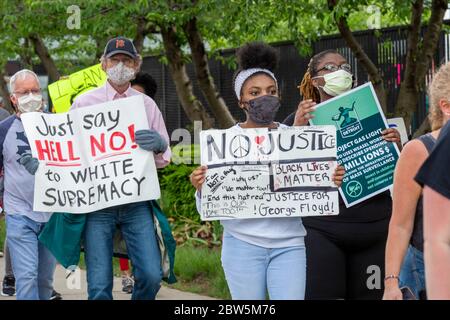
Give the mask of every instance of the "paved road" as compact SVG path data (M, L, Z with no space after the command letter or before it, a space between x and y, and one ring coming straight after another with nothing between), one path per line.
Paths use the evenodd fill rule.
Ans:
M60 292L65 300L87 300L87 293L86 273L84 270L80 270L80 289L73 288L75 283L68 280L66 280L66 272L64 268L59 265L56 267L54 286L57 291ZM157 300L211 300L212 298L191 293L181 291L162 286L162 287L157 296ZM121 292L121 278L116 277L114 278L113 295L115 300L130 300L131 295ZM0 258L0 278L2 281L4 274L4 258ZM13 297L4 297L0 296L0 300L7 299L16 299ZM67 282L69 282L69 287L67 283Z

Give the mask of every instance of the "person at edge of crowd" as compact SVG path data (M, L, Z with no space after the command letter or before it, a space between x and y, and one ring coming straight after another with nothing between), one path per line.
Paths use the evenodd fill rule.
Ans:
M32 158L30 147L20 118L23 113L32 112L42 112L43 106L43 100L37 75L31 70L23 69L12 76L10 80L11 100L16 112L0 123L0 166L4 173L4 186L3 201L6 214L6 241L11 258L13 273L15 278L16 300L50 300L53 290L53 278L56 262L50 251L38 241L38 237L52 213L33 211L34 185L34 175L38 167L38 159Z
M384 264L385 246L387 238L389 221L392 208L392 201L388 190L349 208L348 209L339 195L340 211L339 216L319 217L307 217L302 220L308 234L305 239L307 251L306 300L325 299L381 299L383 294L383 285L378 288L368 287L367 282L371 269L374 265L384 275ZM308 124L317 103L323 102L351 90L354 82L350 65L343 56L334 50L325 50L312 57L301 83L300 88L303 100L299 104L297 110L287 117L282 123L291 126L300 126ZM392 127L381 132L383 139L389 143L396 143L400 145L400 133Z
M275 218L241 219L224 220L220 221L224 228L222 251L222 264L230 291L233 299L265 300L267 292L270 299L276 300L280 299L299 300L304 299L306 264L306 257L304 239L306 233L300 217L281 217ZM235 74L233 83L236 96L239 101L239 107L246 113L246 121L227 129L232 133L240 134L244 129L255 128L277 128L285 126L274 121L280 103L278 82L273 72L277 64L277 53L275 49L263 43L253 42L245 45L238 50L237 57L239 68ZM207 166L200 166L191 173L191 182L196 190L196 199L197 209L200 213L201 203L200 192L207 170ZM343 167L337 167L334 174L333 180L338 187L341 183L344 173Z
M450 252L450 174L449 170L450 158L450 120L441 130L434 149L422 166L414 179L423 187L424 245L425 279L427 295L428 300L450 300ZM442 109L446 117L450 117L450 99L447 95L444 100Z
M156 90L157 92L157 86L156 82L150 74L142 72L138 72L133 80L131 80L131 88L132 88L148 96L153 100L155 100ZM129 259L123 258L119 258L119 264L122 276L122 291L126 293L131 294L133 290L134 284L134 279L130 270Z
M426 300L425 269L423 251L423 214L422 189L420 185L415 182L414 178L418 171L433 149L442 127L450 119L450 104L448 100L450 96L450 62L441 67L434 76L429 88L430 111L428 116L432 131L409 142L405 145L395 168L393 196L393 208L386 248L385 274L386 278L383 300L403 300L401 288L405 286L409 288L417 299Z
M16 296L15 279L12 267L10 254L7 243L8 241L5 239L3 252L0 251L2 257L4 251L5 263L5 274L2 281L2 287L0 293L3 296ZM3 109L4 106L2 97L0 97L0 122L6 119L10 114L7 110ZM3 201L4 181L3 170L0 175L0 205L2 211L3 209ZM61 300L62 298L60 293L53 289L51 294L50 300ZM4 215L5 213L3 210L0 215ZM45 106L44 104L42 110L45 111Z

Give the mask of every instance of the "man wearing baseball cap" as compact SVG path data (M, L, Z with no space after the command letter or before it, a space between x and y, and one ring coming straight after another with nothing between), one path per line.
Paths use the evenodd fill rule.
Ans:
M89 299L112 299L113 275L112 267L113 239L117 225L120 229L127 246L129 256L134 267L135 285L133 292L132 299L154 299L159 290L162 277L161 258L150 207L148 202L136 202L107 208L87 214L84 232L84 239L85 257L87 270L88 294ZM102 68L107 74L108 81L103 86L78 96L72 105L71 110L105 102L137 95L143 95L149 130L140 130L135 133L135 142L143 149L154 153L156 168L162 168L169 163L171 155L169 145L169 138L163 118L155 102L149 97L130 87L130 83L140 68L142 60L131 40L123 37L117 37L108 41L101 59Z

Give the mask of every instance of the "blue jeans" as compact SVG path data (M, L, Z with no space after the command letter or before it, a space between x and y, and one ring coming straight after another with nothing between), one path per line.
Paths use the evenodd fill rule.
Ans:
M132 300L153 300L159 290L162 277L161 260L153 220L153 215L147 202L138 202L124 205L106 208L99 211L87 214L84 242L86 266L87 270L88 296L89 300L112 300L113 276L112 260L113 256L113 239L117 226L121 230L133 268L135 283L132 295Z
M401 269L399 279L399 283L400 287L408 286L412 291L418 300L420 296L420 292L425 290L425 280L424 259L423 252L417 249L410 245L405 256Z
M306 254L304 246L300 246L280 248L266 248L258 246L239 240L225 232L223 237L222 256L222 263L228 285L233 299L236 300L265 300L267 291L271 300L303 300L305 293L306 269Z
M12 263L13 271L16 282L16 296L17 300L49 300L53 290L53 277L56 264L56 260L49 250L39 242L38 237L45 225L45 223L36 222L26 216L6 214L6 219L7 241Z

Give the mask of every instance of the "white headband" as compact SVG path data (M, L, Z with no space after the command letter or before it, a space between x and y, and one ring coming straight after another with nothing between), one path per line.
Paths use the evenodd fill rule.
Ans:
M234 86L236 95L238 100L240 99L241 90L243 85L246 80L254 74L260 72L266 73L274 79L277 89L278 87L277 81L275 77L275 76L270 70L261 68L249 68L251 69L246 69L239 72L235 79L235 84Z

